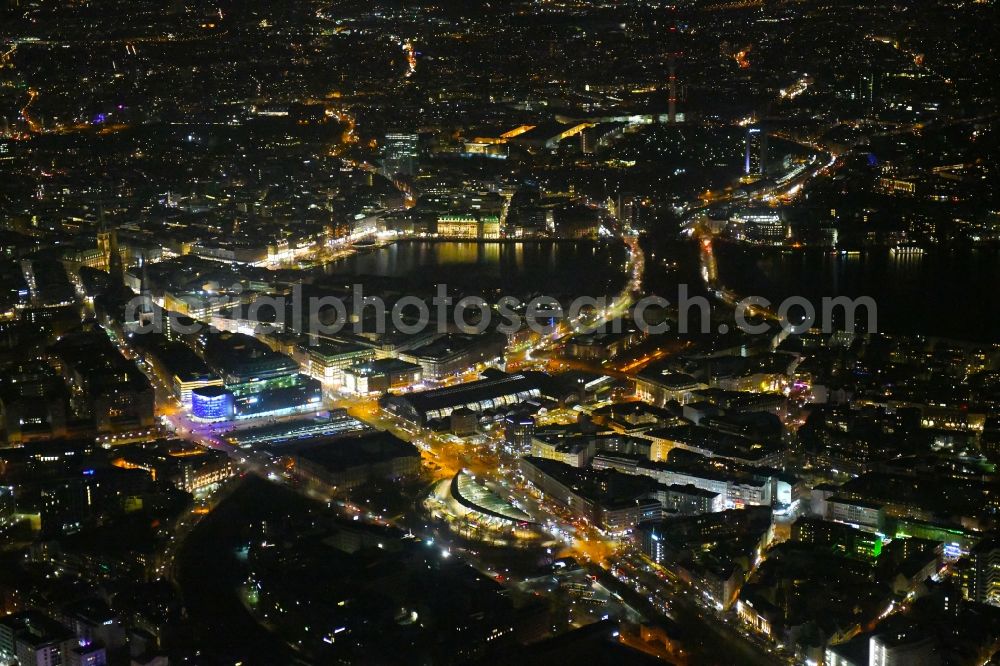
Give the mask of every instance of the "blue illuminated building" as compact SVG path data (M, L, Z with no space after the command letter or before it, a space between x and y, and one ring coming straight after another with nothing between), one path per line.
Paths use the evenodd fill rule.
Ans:
M233 394L219 386L208 386L192 390L191 395L193 418L205 421L216 421L232 419L235 411Z

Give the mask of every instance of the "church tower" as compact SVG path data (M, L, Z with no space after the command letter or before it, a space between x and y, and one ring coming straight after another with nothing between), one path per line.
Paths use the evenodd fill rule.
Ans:
M122 283L124 274L123 266L117 238L117 230L108 226L103 205L101 205L99 211L97 239L97 248L102 257L101 268L109 273L116 283Z

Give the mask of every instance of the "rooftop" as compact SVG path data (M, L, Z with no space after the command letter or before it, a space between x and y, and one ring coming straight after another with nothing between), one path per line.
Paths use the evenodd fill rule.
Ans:
M354 365L345 369L344 372L358 377L369 377L382 375L421 371L420 365L393 358L385 358Z

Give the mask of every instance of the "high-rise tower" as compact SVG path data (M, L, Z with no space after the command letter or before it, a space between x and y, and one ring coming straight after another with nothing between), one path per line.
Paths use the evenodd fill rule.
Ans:
M744 170L746 176L766 176L768 144L767 135L761 127L751 127L747 129L745 143Z
M677 107L678 95L677 72L677 61L683 54L680 49L679 40L680 33L677 24L676 7L672 7L667 21L668 25L666 43L668 63L668 123L675 124L678 120Z
M676 63L675 59L672 55L669 62L669 93L668 120L670 124L676 123L677 82L676 81Z
M398 175L412 176L416 174L419 151L419 135L411 133L392 132L385 135L383 159L383 165L387 175L392 178Z

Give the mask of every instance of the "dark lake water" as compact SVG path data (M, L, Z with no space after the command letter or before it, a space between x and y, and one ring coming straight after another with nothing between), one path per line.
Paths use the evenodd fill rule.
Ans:
M715 252L721 284L743 295L760 295L776 303L787 297L802 295L818 306L824 296L870 296L877 302L879 331L915 334L1000 343L1000 248L945 248L928 250L923 254L894 254L882 247L848 254L812 248L794 250L715 243ZM605 295L621 290L626 252L621 244L583 241L499 243L408 241L362 252L326 266L330 274L387 276L425 283L442 282L469 287L500 288L515 293ZM689 283L691 293L703 293L696 244L667 241L653 244L648 252L646 287L674 301L679 283Z
M363 251L326 266L327 273L341 275L372 275L410 279L421 282L443 282L465 287L508 288L515 294L536 292L556 296L567 294L586 294L596 296L615 293L622 288L626 251L622 243L570 242L457 242L401 241L385 247Z
M721 282L743 295L756 294L774 301L800 294L815 303L825 296L871 296L877 304L879 330L896 333L911 333L988 342L1000 342L1000 251L996 248L935 248L920 254L893 253L883 248L870 249L859 253L837 253L816 249L783 250L775 248L759 248L718 243L715 250Z

